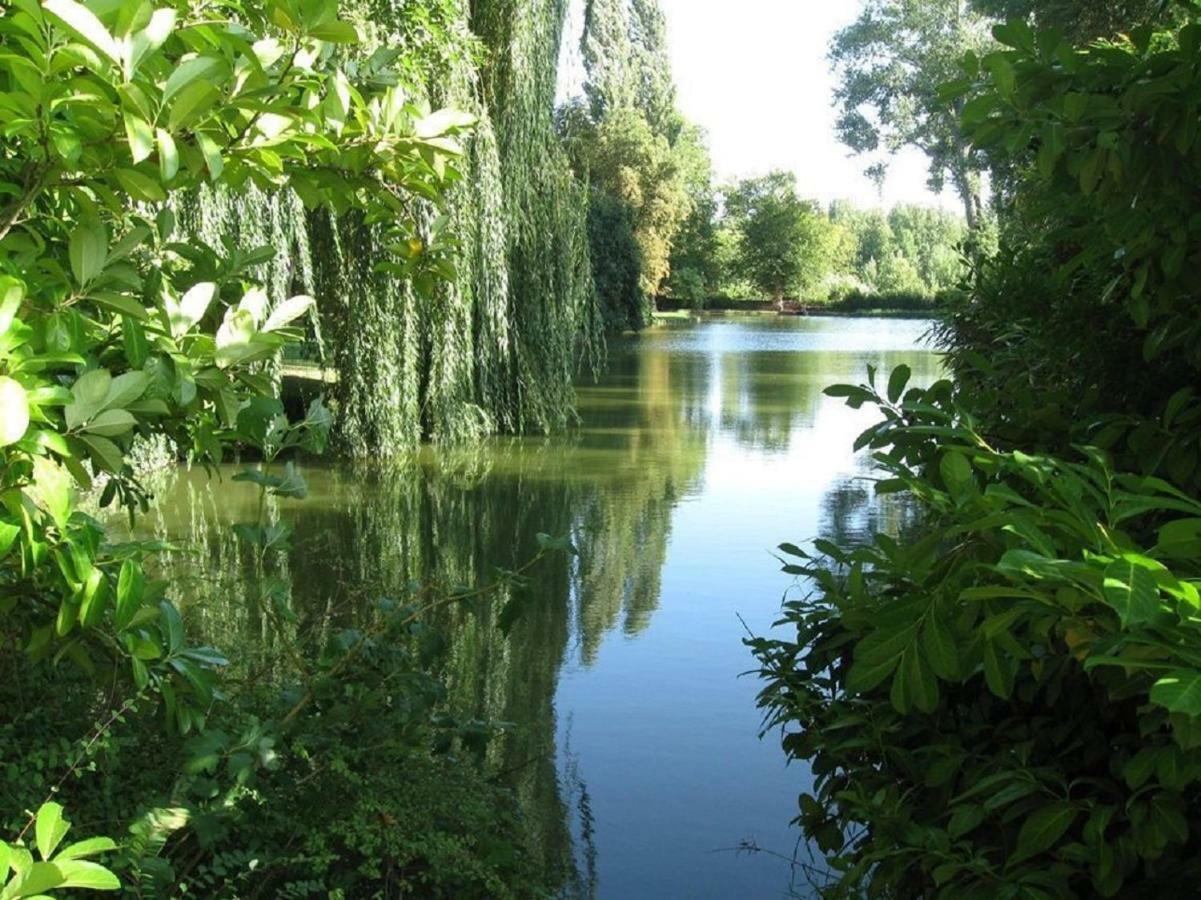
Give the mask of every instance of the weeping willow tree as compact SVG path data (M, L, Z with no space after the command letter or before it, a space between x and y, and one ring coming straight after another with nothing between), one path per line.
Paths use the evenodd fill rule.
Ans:
M581 355L595 365L601 344L601 327L596 305L588 251L586 190L575 179L553 122L559 60L567 0L471 0L470 25L491 54L480 78L481 99L495 126L505 216L511 353L500 399L511 418L503 424L515 430L550 429L565 424L573 403L572 381Z
M552 123L565 0L362 0L350 12L366 40L367 58L347 59L345 66L368 74L380 58L400 57L416 106L448 106L471 112L478 122L459 162L459 185L440 203L420 202L412 215L420 226L405 253L419 253L437 245L451 248L439 282L398 276L398 256L381 226L353 215L311 214L293 194L252 189L236 193L201 192L180 207L180 221L192 235L214 245L230 239L239 248L270 247L256 271L274 297L303 291L320 297L322 305L313 324L314 351L338 376L333 390L341 446L352 456L386 455L411 448L422 439L462 443L494 431L551 431L568 423L573 411L575 379L582 366L596 367L602 344L588 255L586 193L573 176Z

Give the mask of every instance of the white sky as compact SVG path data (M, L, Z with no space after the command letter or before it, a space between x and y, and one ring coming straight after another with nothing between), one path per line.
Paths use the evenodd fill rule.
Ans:
M915 151L904 151L892 159L882 198L873 183L862 174L870 160L852 157L834 134L835 113L831 103L834 84L825 55L833 33L856 18L861 0L659 0L667 18L674 76L677 84L679 106L686 116L706 129L719 180L763 174L776 167L796 172L800 194L825 202L843 197L865 206L912 202L958 208L953 196L946 192L940 197L927 190L925 157ZM569 68L577 67L578 53L574 53L582 23L580 2L576 2L566 36Z

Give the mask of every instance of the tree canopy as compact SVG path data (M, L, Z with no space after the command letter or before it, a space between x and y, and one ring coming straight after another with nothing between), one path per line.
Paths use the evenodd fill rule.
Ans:
M907 145L920 149L928 158L930 187L938 192L948 183L960 198L969 228L980 226L984 211L981 181L982 161L957 127L957 106L943 102L937 88L961 76L960 63L966 53L981 54L991 46L988 20L968 7L964 0L867 0L858 19L835 35L828 53L838 81L835 91L839 138L855 152L872 158L871 171L882 178L888 155Z

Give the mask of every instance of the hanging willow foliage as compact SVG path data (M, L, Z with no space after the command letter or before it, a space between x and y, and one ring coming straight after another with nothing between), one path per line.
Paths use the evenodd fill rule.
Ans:
M553 123L558 66L567 0L472 0L470 25L491 53L482 75L483 97L492 114L497 134L508 231L509 306L514 364L511 396L506 398L514 429L552 429L565 423L573 402L572 382L581 354L595 365L603 341L588 255L586 191L573 175Z
M216 245L229 236L243 249L268 245L275 252L259 271L272 297L285 297L300 290L320 298L320 323L314 322L317 354L339 375L334 391L340 444L352 456L388 455L414 446L421 438L460 443L493 431L552 431L568 423L574 404L573 382L582 365L596 368L603 340L591 276L586 230L587 194L572 174L552 123L565 0L473 0L396 0L363 0L349 10L370 50L400 53L420 101L461 108L479 119L459 166L463 178L442 205L458 248L451 281L419 291L396 276L377 271L377 264L392 257L377 228L354 217L307 213L297 197L250 188L237 194L203 191L180 209L180 220L194 236ZM432 204L417 214L427 235L438 219Z

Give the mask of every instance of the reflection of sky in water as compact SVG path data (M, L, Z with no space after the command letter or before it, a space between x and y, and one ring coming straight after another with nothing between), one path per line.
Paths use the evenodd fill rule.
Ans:
M651 333L620 353L697 357L702 380L668 387L707 443L703 470L673 513L657 606L646 630L622 640L607 639L593 661L566 668L555 700L562 745L570 741L572 761L586 784L594 827L601 897L766 897L783 895L788 884L788 864L767 855L740 856L729 850L745 838L776 852L791 853L797 836L787 827L809 778L800 767L786 768L775 737L758 741L757 679L739 677L752 663L741 643L740 617L757 633L770 628L789 582L768 552L784 539L800 542L828 532L835 523L860 533L871 522L870 483L857 481L868 469L850 453L854 437L875 419L871 410L853 410L820 392L832 382L865 380L868 363L886 371L905 361L915 370L914 383L929 383L939 375L935 355L915 348L927 323L899 320L715 320ZM831 522L841 509L851 521Z
M786 768L775 737L758 740L757 679L739 676L751 666L740 618L757 634L769 630L790 582L770 553L780 541L803 542L819 535L859 535L879 521L895 521L871 501L865 459L851 456L852 440L874 417L821 394L831 382L864 380L868 363L886 372L903 361L913 367L915 384L938 378L937 357L917 344L927 324L907 320L761 317L677 323L613 343L605 376L580 388L578 426L555 437L499 438L468 448L426 448L417 462L356 470L336 463L303 466L310 497L271 505L295 526L295 547L281 572L306 618L353 624L367 598L395 594L411 578L454 584L485 584L496 566L517 567L536 553L536 533L571 534L581 556L544 561L531 577L525 612L507 637L497 621L498 600L474 612L447 610L436 625L448 635L447 679L457 710L516 723L515 732L490 752L491 763L511 776L548 861L574 857L584 884L606 899L780 897L789 885L789 865L768 855L742 856L730 850L745 839L779 853L791 853L797 834L788 827L809 777L801 767ZM168 560L170 582L188 584L189 621L219 646L238 647L235 657L277 654L256 615L229 524L252 518L257 502L253 485L231 481L182 472L169 481L144 527L160 536L186 540L198 553Z

